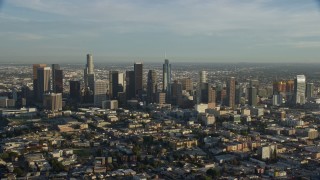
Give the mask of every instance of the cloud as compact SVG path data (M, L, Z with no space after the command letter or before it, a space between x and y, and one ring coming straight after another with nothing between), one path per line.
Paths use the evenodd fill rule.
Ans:
M16 39L19 40L28 41L41 40L45 38L44 36L38 34L28 33L16 33L15 36Z
M125 33L133 32L158 31L172 32L181 35L227 35L238 34L242 32L261 35L265 34L272 35L270 32L277 32L285 35L289 35L293 36L298 34L302 35L320 28L320 23L318 23L319 16L316 11L311 11L315 3L307 0L302 2L298 5L292 7L289 2L285 5L278 5L278 1L258 0L247 0L243 1L231 0L205 0L201 1L197 0L177 0L156 2L145 0L138 0L134 1L128 0L112 0L100 1L96 0L90 1L79 0L75 1L53 0L10 0L10 2L16 6L25 8L44 13L50 13L56 15L65 17L65 21L78 21L86 23L89 22L95 25L110 31Z
M229 51L234 52L233 56L237 57L236 53L242 54L254 52L261 53L261 56L270 54L271 50L281 49L284 54L290 48L295 50L299 48L304 49L318 47L318 43L312 39L320 38L319 8L316 1L310 0L240 0L162 0L158 1L142 0L53 0L9 0L5 2L13 9L0 14L0 22L5 22L1 31L13 32L7 36L13 36L15 40L32 41L50 40L45 42L53 47L58 46L60 42L69 45L80 46L84 49L101 49L105 53L114 53L115 55L126 52L139 54L144 50L151 54L156 53L165 46L171 47L173 51L180 53L180 56L188 56L197 52L196 56L220 56ZM137 46L141 47L141 51L136 50ZM213 55L212 48L217 51ZM113 50L105 52L108 48Z
M295 48L299 48L302 49L306 48L310 49L311 48L318 49L320 46L320 41L303 41L301 42L297 42L293 43L293 45Z

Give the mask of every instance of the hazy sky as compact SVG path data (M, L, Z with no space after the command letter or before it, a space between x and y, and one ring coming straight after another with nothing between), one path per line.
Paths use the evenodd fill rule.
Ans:
M92 53L96 62L141 60L145 62L158 61L162 63L165 51L171 62L186 61L241 62L320 62L320 4L315 0L8 0L0 1L0 62L20 62L25 63L46 62L59 63L64 62L85 63L86 53Z

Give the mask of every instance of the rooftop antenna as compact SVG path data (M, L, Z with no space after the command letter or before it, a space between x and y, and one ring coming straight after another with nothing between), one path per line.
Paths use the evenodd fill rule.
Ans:
M166 54L166 50L165 53L165 59L167 59Z

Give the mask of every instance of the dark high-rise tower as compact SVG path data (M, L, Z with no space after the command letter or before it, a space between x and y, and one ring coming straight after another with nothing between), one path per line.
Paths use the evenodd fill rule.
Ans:
M109 74L109 95L111 99L117 99L118 95L118 92L120 92L119 85L119 72L117 71L110 71Z
M307 83L306 90L306 96L308 100L309 100L314 97L314 83Z
M141 62L137 62L135 63L134 64L134 73L135 89L135 96L139 98L140 99L142 98L143 86L143 63Z
M230 77L230 78L227 84L227 96L228 100L227 105L232 108L236 107L235 106L235 77Z
M48 92L50 91L50 84L51 68L49 67L39 67L37 70L37 89L38 87L37 95L37 99L38 101L42 101L43 99L43 95Z
M180 83L176 80L171 84L172 95L171 93L171 101L173 105L181 105L182 101L182 84Z
M135 75L134 71L126 71L126 99L129 100L133 99L135 96Z
M52 89L54 93L63 93L63 71L61 70L59 65L57 64L52 64Z
M165 59L165 61L163 65L163 92L165 92L168 98L169 97L171 96L171 85L170 87L171 83L171 64L169 64L169 60L167 59Z
M80 102L81 100L81 94L80 81L70 81L70 98L71 98L73 102Z
M38 94L38 81L37 77L38 79L37 72L38 68L42 67L46 67L46 64L33 64L33 87L34 95L34 99L37 100Z
M155 101L157 89L157 75L155 70L149 70L148 74L147 87L147 95L148 103L154 103Z
M257 104L257 91L256 87L249 87L248 90L248 104L251 106L256 106Z

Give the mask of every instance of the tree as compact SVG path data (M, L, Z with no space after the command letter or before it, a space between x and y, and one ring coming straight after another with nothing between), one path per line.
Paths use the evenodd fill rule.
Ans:
M17 174L18 177L23 177L24 176L24 172L20 167L16 167L15 169L14 167L13 173Z
M53 171L58 172L60 172L64 170L64 167L61 162L59 162L56 158L52 158L50 161L50 163L52 167Z
M132 149L132 151L135 155L139 156L141 151L141 148L139 146L135 145L134 145Z
M207 170L206 173L207 175L212 177L213 178L219 177L220 175L220 171L217 169L215 168L211 168Z

